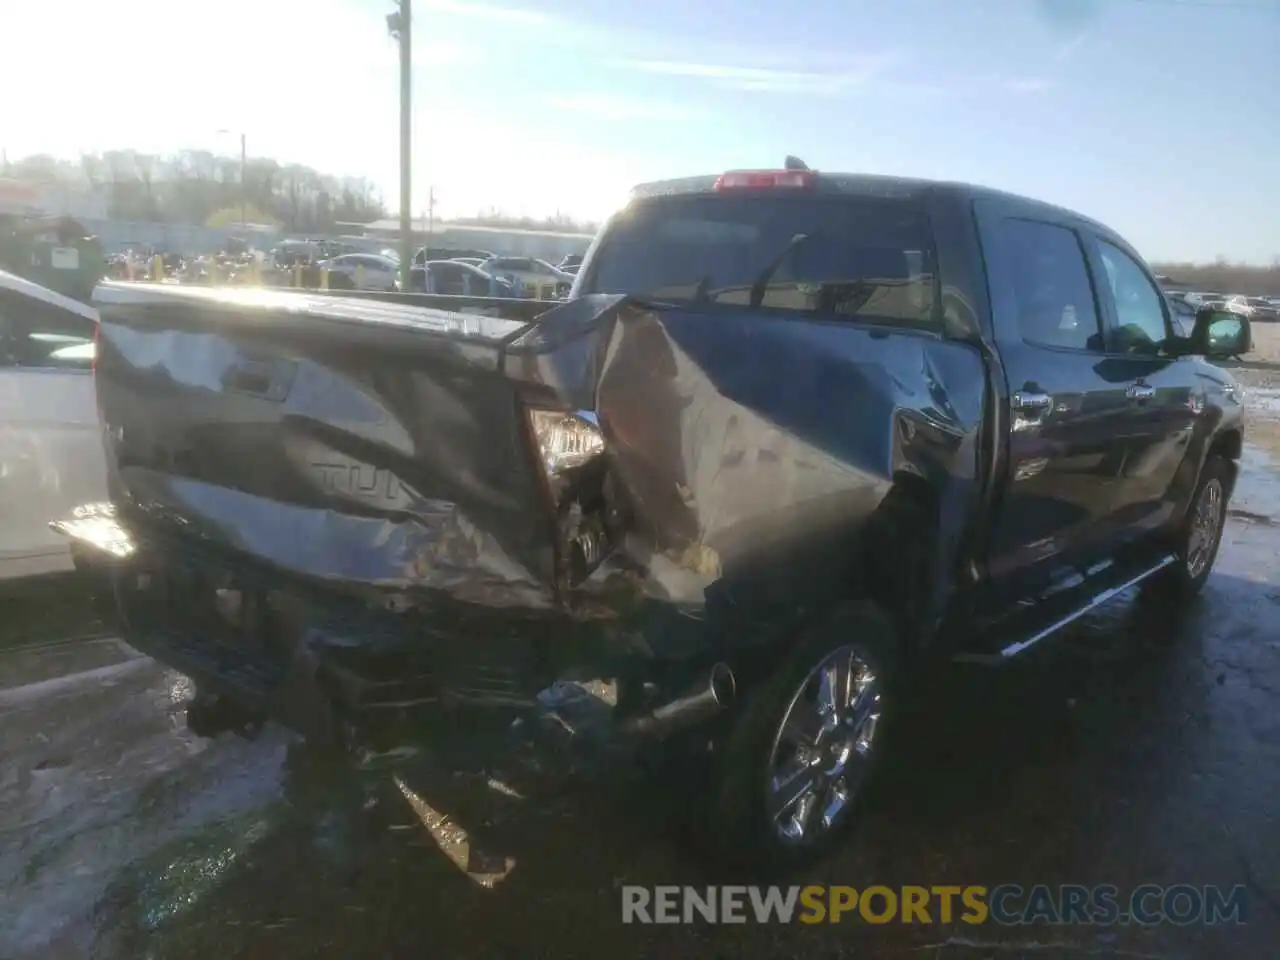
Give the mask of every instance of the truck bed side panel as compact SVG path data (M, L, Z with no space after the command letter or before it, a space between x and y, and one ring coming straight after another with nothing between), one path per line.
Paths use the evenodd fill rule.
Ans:
M512 346L507 369L572 395L584 370L596 377L594 402L610 450L610 480L629 520L615 562L583 586L583 593L616 598L614 578L641 577L644 596L681 616L663 618L662 642L680 644L688 623L711 619L730 633L788 620L807 602L819 607L852 588L852 565L881 550L888 565L896 545L867 540L890 536L889 516L909 489L934 511L939 535L925 575L944 579L978 491L979 437L984 409L985 369L977 349L929 335L761 312L637 307L623 309L593 356L562 350L537 357L529 345L550 335L545 325Z

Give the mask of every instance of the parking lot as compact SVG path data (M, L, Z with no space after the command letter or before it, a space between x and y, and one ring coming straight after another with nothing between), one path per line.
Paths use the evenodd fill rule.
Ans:
M247 956L608 956L1270 957L1280 936L1280 538L1280 329L1258 326L1257 349L1239 375L1250 388L1249 444L1217 568L1198 606L1182 614L1126 597L1078 624L1042 653L1005 671L947 676L898 732L898 748L853 842L803 880L848 884L1175 884L1245 886L1247 923L1212 926L998 927L994 925L622 926L620 885L709 883L692 852L696 799L683 789L616 775L549 735L514 731L455 771L426 754L380 758L354 775L309 754L277 729L250 740L197 740L182 725L186 682L95 631L92 618L64 593L6 603L0 673L0 900L0 955L5 958Z

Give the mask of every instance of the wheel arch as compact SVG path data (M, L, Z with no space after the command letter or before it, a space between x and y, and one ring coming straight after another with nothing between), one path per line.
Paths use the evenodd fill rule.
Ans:
M1231 426L1223 429L1213 436L1206 452L1205 463L1217 457L1226 461L1230 468L1230 480L1233 488L1239 472L1239 462L1243 454L1243 431L1237 426ZM1205 469L1202 463L1201 472Z
M896 471L891 488L861 539L854 572L855 595L872 603L891 619L904 654L910 658L926 643L934 609L941 566L939 562L939 538L941 526L941 499L938 489L924 477L905 471Z

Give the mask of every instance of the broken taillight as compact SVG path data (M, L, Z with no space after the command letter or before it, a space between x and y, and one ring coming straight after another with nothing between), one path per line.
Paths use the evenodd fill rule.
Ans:
M609 551L604 515L605 509L601 475L596 471L582 470L605 453L605 442L595 413L580 410L572 412L530 409L527 416L541 466L550 507L556 519L558 564L564 581L571 586L586 578L602 561Z
M550 479L559 476L566 471L583 465L604 452L604 440L595 415L587 411L578 411L570 413L535 409L529 411L530 424L541 461Z

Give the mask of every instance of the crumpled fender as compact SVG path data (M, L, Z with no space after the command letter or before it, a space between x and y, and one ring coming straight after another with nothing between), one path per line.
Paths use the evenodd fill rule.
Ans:
M512 343L505 370L551 388L569 406L594 410L607 440L607 493L623 518L615 554L577 592L577 603L617 605L622 579L643 598L700 621L719 610L721 624L751 624L808 603L821 604L850 591L855 564L867 554L866 536L891 537L894 526L879 522L907 488L931 512L936 538L929 552L932 577L942 578L978 491L978 441L983 412L985 368L975 348L926 335L721 308L670 307L627 302L597 316L594 338L566 337L558 325L574 326L573 316L547 315L532 335ZM888 555L892 544L870 544Z

